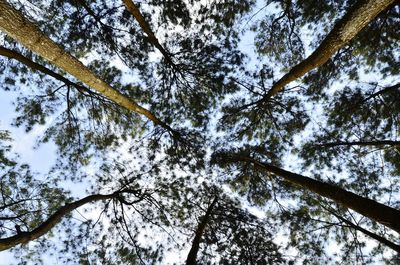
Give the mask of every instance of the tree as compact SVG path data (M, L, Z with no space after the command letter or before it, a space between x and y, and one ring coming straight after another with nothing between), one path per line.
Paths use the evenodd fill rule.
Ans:
M232 264L283 264L291 259L285 258L278 246L273 242L272 237L274 226L267 221L257 217L247 211L240 208L240 203L236 200L223 195L217 187L210 187L205 185L196 189L198 200L192 201L193 207L189 213L192 216L195 212L198 217L195 223L194 236L190 244L190 248L186 258L186 264L203 264L207 263ZM187 221L191 219L189 216L184 216ZM214 198L210 197L211 194L216 196ZM217 256L213 252L219 253Z
M96 90L119 105L131 111L144 115L156 125L160 125L166 129L173 131L168 125L161 121L149 111L130 99L127 98L102 80L88 69L80 62L65 51L59 46L41 32L35 25L30 22L14 9L6 1L2 1L1 4L2 21L0 22L2 26L2 30L17 40L31 50L34 51L49 61Z
M129 0L125 0L124 3L129 11L135 18L136 20L139 24L144 32L146 33L149 38L151 43L161 52L164 57L168 62L170 64L174 65L174 64L169 54L163 47L155 36L150 27L147 23L146 20L141 13L139 9L134 3L133 1Z
M45 132L39 140L41 144L49 142L57 146L57 161L49 172L31 173L28 166L10 159L11 148L6 144L0 153L1 171L1 243L22 258L38 259L45 253L61 255L60 260L85 264L168 264L170 255L179 253L181 264L298 264L304 263L395 264L399 258L399 197L400 193L398 76L399 6L397 1L289 1L283 0L251 1L166 1L152 0L145 3L72 0L25 1L0 1L0 28L4 33L0 50L3 89L17 92L15 126L23 126L27 132L39 126L45 127ZM87 184L86 193L74 198L68 193L70 181ZM254 34L254 54L245 47L251 30ZM79 221L79 205L94 217ZM32 255L26 251L26 244L34 246ZM336 254L328 245L338 245Z
M219 197L215 197L208 207L197 228L195 234L192 245L187 257L186 262L187 265L194 265L196 264L197 254L199 250L200 241L206 228L207 224L210 220L211 215L214 207L217 202L218 198Z
M294 67L285 75L276 82L274 84L262 100L265 101L283 89L284 86L290 82L302 76L311 70L320 66L327 62L332 55L348 42L372 20L381 12L395 1L358 1L341 20L336 23L334 27L319 46L309 57Z
M59 209L52 215L35 229L31 231L21 231L18 225L16 225L17 235L10 237L6 238L2 238L0 242L0 249L5 250L16 246L19 244L23 244L38 238L44 234L49 232L54 226L60 222L61 218L67 215L72 211L81 206L87 203L94 202L100 200L104 200L116 198L118 197L118 193L114 194L110 194L104 195L100 194L92 195L86 197L80 200L67 204ZM2 207L6 208L10 206L9 204Z
M254 166L269 173L272 173L283 178L292 183L300 186L317 194L333 200L338 203L378 222L398 232L400 231L399 225L397 221L400 215L400 211L398 210L359 196L355 194L334 186L330 184L319 181L287 171L269 164L262 163L249 157L233 154L221 154L222 158L221 160L224 164L225 160L232 162L242 162L242 161L254 164Z

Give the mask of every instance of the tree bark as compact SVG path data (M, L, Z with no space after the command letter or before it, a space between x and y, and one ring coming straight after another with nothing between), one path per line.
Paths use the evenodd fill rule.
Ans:
M48 232L61 221L61 219L77 208L85 204L101 200L116 198L120 193L114 193L112 194L105 194L107 195L97 194L88 196L80 200L67 204L59 209L44 222L36 228L30 232L21 232L16 235L6 238L0 239L0 251L3 251L21 244L27 243L40 237Z
M206 212L196 230L194 240L193 238L192 246L188 254L186 262L186 265L197 265L197 254L199 250L200 242L208 222L209 222L211 215L213 209L216 203L217 203L218 197L215 197L211 204L209 206Z
M400 210L395 209L367 198L358 195L333 185L291 172L285 170L263 162L258 161L250 157L233 154L222 154L222 159L231 162L245 162L253 164L256 167L266 172L275 174L275 175L280 177L307 190L311 191L323 197L328 198L345 207L353 210L381 224L390 228L399 233L400 233Z
M286 85L327 62L332 55L347 43L371 21L381 12L383 11L396 1L394 0L359 0L345 15L345 16L336 23L334 27L312 54L304 60L295 66L286 74L276 82L262 99L261 102L266 101L282 90Z
M74 87L78 89L79 90L88 91L88 89L87 88L83 86L73 82L61 75L53 71L48 68L41 65L33 61L28 58L17 52L4 47L0 46L0 55L6 57L10 59L14 59L27 66L34 70L38 71L44 74L52 77L62 82L66 85L69 85Z
M176 132L168 125L160 120L151 112L141 106L133 100L128 98L112 87L91 71L78 60L40 31L38 27L23 16L19 11L14 8L4 0L0 0L0 30L4 32L11 37L26 47L44 58L53 64L62 69L87 85L93 88L101 94L117 104L131 111L145 116L155 124L160 126L175 134Z
M139 24L142 29L146 34L148 37L150 41L161 53L169 64L174 65L169 53L166 51L157 38L146 21L144 17L141 13L139 8L136 6L132 0L123 0L124 3L127 9L133 16Z
M345 146L382 146L387 145L394 146L398 146L400 145L400 141L384 140L380 140L376 141L364 141L344 142L340 142L342 141L336 142L331 142L318 144L318 146L328 147Z

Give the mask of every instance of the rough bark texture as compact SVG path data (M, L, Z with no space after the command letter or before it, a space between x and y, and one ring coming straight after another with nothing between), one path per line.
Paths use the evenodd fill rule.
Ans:
M23 244L36 239L48 232L61 221L61 219L67 215L72 211L85 204L101 200L104 200L114 198L118 196L118 193L112 193L114 194L100 195L102 194L91 195L86 197L82 199L69 204L67 204L59 209L44 222L35 229L30 232L21 232L14 236L0 239L0 251L2 251L16 246L19 244Z
M139 24L142 29L147 35L150 41L162 54L166 60L166 61L172 65L174 65L174 64L168 52L164 49L146 21L144 17L141 13L139 8L136 6L132 0L123 0L124 3L129 12L130 12Z
M27 66L34 70L41 72L58 80L66 84L66 85L70 85L75 87L78 89L87 91L87 88L71 81L59 74L53 71L48 68L41 65L33 61L19 53L15 51L0 46L0 56L4 56L10 59L14 59Z
M211 216L212 211L218 199L216 196L209 206L206 212L198 226L196 230L194 240L193 238L192 246L188 254L186 261L186 265L197 265L197 252L198 254L200 244L204 231Z
M92 88L119 105L129 110L145 116L155 124L161 126L170 131L174 131L169 126L160 120L152 113L148 110L142 107L134 101L128 98L113 88L92 72L77 59L67 52L64 49L42 33L38 27L23 16L20 12L15 9L4 0L0 0L0 30L4 32L11 37L29 49L46 59L51 63L57 66Z
M311 55L294 67L280 79L276 82L264 97L262 101L265 101L272 97L282 90L284 86L304 75L310 71L324 64L331 56L348 42L381 12L397 0L360 0L349 10L345 16L336 23L334 27L318 47Z
M272 173L294 184L296 184L307 190L311 191L323 197L328 198L345 207L353 210L365 216L394 230L400 234L400 210L395 209L367 198L358 195L333 185L291 172L285 170L265 163L260 162L247 156L235 155L224 155L224 159L228 159L231 162L240 162L240 161L249 163L266 172Z

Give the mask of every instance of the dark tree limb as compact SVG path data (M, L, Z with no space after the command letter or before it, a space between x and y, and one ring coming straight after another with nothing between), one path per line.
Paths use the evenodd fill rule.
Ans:
M361 232L370 237L376 240L386 246L394 250L399 253L400 253L400 245L398 245L381 236L374 233L354 223L340 215L330 210L325 207L322 207L332 214L339 220L349 226L349 227Z
M178 134L171 127L161 120L153 113L149 110L143 107L133 100L124 95L103 80L67 51L61 46L56 43L43 33L35 24L24 17L24 15L13 7L5 0L0 0L0 30L26 47L44 58L56 66L62 69L98 92L110 100L122 107L130 111L144 116L156 125L160 126L168 131L172 134Z
M40 237L48 232L61 221L61 219L77 208L85 204L101 200L104 200L114 198L118 196L118 193L112 193L114 194L100 195L102 194L91 195L86 197L82 199L66 205L60 208L45 221L36 228L30 232L22 232L17 230L18 234L7 238L0 239L0 251L3 251L21 244L27 243Z
M12 236L7 238L0 238L0 252L16 246L20 244L24 244L36 239L42 236L47 233L61 221L65 217L74 210L86 204L98 201L112 199L120 199L123 194L126 193L133 194L134 196L138 196L138 191L134 190L125 189L109 194L97 194L88 196L76 201L71 203L67 203L66 205L61 207L46 220L42 223L36 228L29 232L24 232L20 230L18 225L17 231L17 235ZM143 199L140 195L135 202L137 202Z
M370 95L364 99L361 103L364 103L371 99L384 94L388 92L394 91L398 89L400 89L400 83L397 83L397 84L383 88L383 89L376 92Z
M187 257L186 264L187 265L197 265L197 254L199 250L201 240L204 233L206 227L211 217L212 211L214 207L218 200L218 197L216 196L211 203L207 209L205 214L202 218L196 230L194 239L193 240L192 245Z
M35 62L21 54L16 51L0 46L0 55L6 57L10 59L14 59L27 66L34 70L38 71L44 74L52 77L64 83L65 85L74 87L80 91L84 91L90 93L88 94L92 94L94 93L87 88L77 83L73 82L61 75L55 72L50 69Z
M28 212L24 212L24 213L14 216L0 216L0 220L14 220L19 218L27 214L28 214Z
M400 145L400 141L384 140L380 140L376 141L363 141L345 142L337 141L339 142L332 142L316 144L319 146L328 147L347 146L383 146L387 145L392 146L398 146Z
M14 201L13 201L10 203L5 204L0 206L0 211L4 211L3 210L13 206L14 205L28 201L35 200L39 200L37 199L20 199L22 200ZM2 191L2 194L4 194L4 191Z
M223 162L233 163L241 162L250 163L260 170L268 173L272 173L282 178L307 190L334 201L339 204L345 207L353 210L375 221L400 233L400 210L390 207L370 199L363 197L331 184L320 181L294 173L285 170L266 163L261 162L250 157L237 154L225 154L221 153L217 159L219 159Z

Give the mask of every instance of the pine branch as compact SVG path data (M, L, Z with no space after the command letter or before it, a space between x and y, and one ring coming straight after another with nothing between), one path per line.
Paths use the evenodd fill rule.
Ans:
M167 62L173 66L175 66L175 65L170 55L164 48L160 43L158 39L153 32L142 14L139 9L132 0L123 0L124 3L127 9L132 15L139 24L143 31L145 32L149 39L152 44L159 50L166 60Z
M387 145L394 146L398 146L400 145L400 141L384 140L378 140L376 141L364 141L344 142L340 141L336 142L331 142L316 144L319 146L328 147L347 146L382 146Z
M336 52L352 39L379 14L396 1L394 0L358 0L342 19L338 21L330 32L312 54L304 60L295 66L286 74L277 81L273 85L266 95L262 98L262 102L267 101L281 91L286 85L308 73L312 70L321 66L327 62L332 56Z
M74 210L86 204L98 201L112 199L116 199L120 200L122 195L125 193L133 194L135 196L139 198L133 202L138 202L144 199L136 190L125 189L109 194L96 194L85 197L84 198L71 203L67 203L66 205L61 207L46 220L42 223L36 228L29 232L22 232L18 225L17 231L17 235L12 236L7 238L0 239L0 252L16 246L20 244L24 244L36 239L42 236L47 233L61 221L65 217ZM122 200L121 203L125 203ZM127 203L130 205L132 203Z
M282 178L307 190L315 193L326 198L328 198L345 207L353 210L375 221L400 233L400 210L390 207L370 199L363 197L331 184L327 183L304 176L291 172L285 170L266 163L261 162L250 157L238 154L216 153L214 159L219 159L220 162L225 163L232 163L243 162L252 164L255 168L268 173L272 173Z
M141 106L135 101L127 97L107 83L94 73L81 62L44 34L40 30L36 25L23 16L24 15L9 4L4 0L0 0L0 30L4 32L12 38L58 67L62 69L87 85L93 88L107 98L130 111L140 114L146 117L156 125L160 126L168 131L172 134L177 134L177 132L147 109Z

